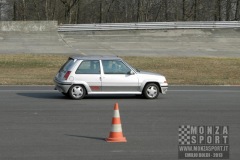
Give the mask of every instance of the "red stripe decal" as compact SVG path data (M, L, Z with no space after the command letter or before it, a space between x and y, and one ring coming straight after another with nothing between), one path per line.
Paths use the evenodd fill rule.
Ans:
M91 90L94 91L99 91L100 89L100 87L98 86L90 86Z

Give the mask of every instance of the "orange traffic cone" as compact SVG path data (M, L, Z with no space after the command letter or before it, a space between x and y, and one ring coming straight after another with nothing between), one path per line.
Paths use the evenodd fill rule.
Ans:
M119 110L118 103L116 103L114 109L114 111L112 121L112 127L111 131L109 135L109 138L106 139L107 142L127 142L126 138L123 136L121 122Z

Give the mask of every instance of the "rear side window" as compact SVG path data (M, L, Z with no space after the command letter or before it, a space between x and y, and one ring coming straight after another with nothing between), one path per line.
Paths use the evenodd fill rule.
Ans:
M70 68L74 63L74 59L72 59L70 58L60 69L60 71L65 71L65 72L69 70Z
M75 73L78 74L100 74L100 64L98 60L85 60L87 61L83 61L79 66Z

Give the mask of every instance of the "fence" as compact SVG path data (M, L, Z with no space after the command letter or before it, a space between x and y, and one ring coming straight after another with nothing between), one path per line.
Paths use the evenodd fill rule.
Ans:
M59 26L58 29L59 32L66 32L71 31L69 32L78 31L98 31L107 30L105 31L112 30L151 30L172 29L203 29L224 28L240 28L240 21L207 21L203 22L199 21L197 22L160 22L132 23L112 23L92 24L64 24Z

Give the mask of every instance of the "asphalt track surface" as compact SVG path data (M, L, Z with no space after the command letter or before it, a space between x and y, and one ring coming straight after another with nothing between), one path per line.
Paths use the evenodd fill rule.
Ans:
M82 100L72 100L68 99L56 91L53 90L53 86L0 86L0 160L7 160L79 160L86 159L90 160L101 159L105 160L120 159L148 160L156 159L173 160L178 158L178 129L179 125L225 125L229 126L230 132L230 159L239 159L240 155L239 149L240 147L240 86L170 86L167 95L160 95L158 99L154 100L147 100L140 97L130 96L95 96L87 97ZM128 143L108 143L104 141L110 131L114 105L117 101L119 104L124 136L127 138Z

